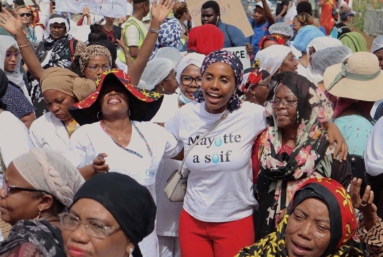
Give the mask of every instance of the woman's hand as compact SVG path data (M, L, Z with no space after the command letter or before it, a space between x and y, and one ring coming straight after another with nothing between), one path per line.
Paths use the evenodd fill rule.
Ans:
M1 13L0 14L0 26L2 27L10 33L16 36L16 34L20 33L25 36L23 32L23 24L20 15L15 11L13 11L14 17L7 9L3 8Z
M343 161L341 160L346 160L348 155L348 147L346 142L339 129L335 124L328 122L327 122L323 124L325 128L327 131L329 141L330 149L332 150L334 146L334 143L337 143L334 153L335 158L336 158L341 162Z
M85 16L89 18L90 16L90 11L89 7L84 7L83 9L82 16Z
M106 164L105 157L109 156L108 155L104 153L101 153L94 159L93 164L93 168L95 173L101 173L108 172L109 170L109 166L110 165Z
M126 20L124 17L120 17L118 20L118 26L120 26L127 21Z
M175 2L174 0L161 0L157 1L153 1L152 7L151 10L152 22L159 23L161 24L168 16L172 9L173 9Z
M377 208L375 204L373 202L374 198L374 194L370 186L367 186L364 193L362 198L360 198L360 191L362 183L361 179L354 178L351 182L350 193L352 199L353 207L359 210L363 213L364 221L364 225L367 231L368 231L376 224L378 219L377 212Z

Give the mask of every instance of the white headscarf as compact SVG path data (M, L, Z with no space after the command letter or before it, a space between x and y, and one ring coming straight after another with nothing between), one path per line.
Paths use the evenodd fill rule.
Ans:
M337 39L323 36L324 37L318 37L311 40L306 49L307 56L311 55L309 50L313 46L316 51L322 50L331 47L341 46L343 45L341 41ZM314 70L312 66L309 61L307 69L307 79L311 81L312 83L316 84L323 80L323 77Z
M185 55L178 64L176 70L176 78L178 83L180 84L181 82L181 75L184 70L190 65L193 65L199 68L201 68L203 61L204 60L206 56L202 54L194 53L188 53L190 54Z
M364 155L366 168L367 173L372 176L377 176L383 174L383 135L382 131L383 127L383 120L381 117L375 125L369 137Z
M258 52L256 56L256 59L258 59L260 63L260 67L265 70L269 72L271 76L273 76L277 70L278 70L289 53L292 52L292 49L286 46L278 45L273 45L271 46Z
M373 42L371 49L371 52L374 53L377 51L382 49L383 47L383 35L376 37Z
M6 52L7 52L9 48L14 47L19 51L19 49L18 45L16 41L13 37L9 36L0 35L0 69L2 69L5 73L9 81L20 88L23 92L26 97L30 100L30 97L27 90L26 86L24 82L22 73L20 71L21 60L21 56L18 58L14 72L9 72L4 69L5 64Z
M158 57L153 59L147 63L146 67L137 86L139 88L149 90L153 90L159 83L165 79L174 68L174 64L173 61L167 58L162 57Z

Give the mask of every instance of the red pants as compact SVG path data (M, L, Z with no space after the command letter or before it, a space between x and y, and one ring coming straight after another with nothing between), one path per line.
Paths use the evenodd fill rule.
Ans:
M189 215L186 211L182 210L180 217L180 224L179 231L181 254L182 257L233 257L244 247L254 244L254 228L252 215L237 221L217 223L200 221Z

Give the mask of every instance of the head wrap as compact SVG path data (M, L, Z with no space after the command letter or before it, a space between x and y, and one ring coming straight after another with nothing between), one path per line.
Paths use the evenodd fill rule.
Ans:
M273 76L277 71L280 67L287 56L293 50L289 47L280 45L273 45L271 46L258 52L256 56L256 60L258 59L261 70L262 69L266 70Z
M176 77L178 84L181 84L181 76L183 72L189 65L193 65L199 68L200 69L204 60L206 56L202 54L194 53L189 53L183 57L177 66L176 73ZM193 101L188 98L180 91L179 93L179 97L178 98L181 103L186 104Z
M36 148L14 159L13 163L22 177L36 189L44 191L52 195L66 207L71 206L74 195L83 183L84 180L78 170L60 154L48 149Z
M4 70L4 69L6 54L9 48L14 47L18 51L20 50L16 41L13 37L9 36L1 36L0 34L0 69L2 69L5 73L9 81L20 88L24 93L24 94L28 95L28 94L24 81L22 73L20 71L21 60L21 56L18 57L16 61L16 65L14 71L12 72L8 72Z
M289 216L293 213L296 207L306 199L314 198L319 199L327 205L330 221L330 240L329 245L325 252L322 256L333 257L364 256L360 250L348 244L352 237L355 233L357 228L357 221L351 201L351 197L343 186L334 180L327 178L313 178L306 181L295 193L287 212L278 227L277 231L260 240L259 242L249 247L242 249L238 256L258 256L287 257L288 255L285 243L285 235L289 220Z
M344 45L350 48L353 52L354 53L359 52L363 52L368 51L367 47L367 43L365 39L360 33L356 32L350 32L343 34L340 38L340 40L343 44Z
M275 23L269 27L269 33L272 34L277 34L285 36L289 38L291 38L293 34L293 30L292 29L289 25L284 22L279 22Z
M378 51L383 49L383 35L376 37L373 42L371 49L371 52L374 53Z
M259 44L260 51L261 50L265 48L263 46L266 41L272 41L276 43L274 44L281 45L285 45L285 41L284 40L281 36L275 35L276 36L272 35L267 35L263 37L262 38Z
M241 87L238 89L243 93L244 93L248 92L251 87L252 86L256 85L266 79L270 76L270 73L268 71L264 70L259 70L255 68L249 68L250 71L246 70L243 78Z
M44 70L40 80L41 90L43 94L46 90L53 89L59 91L75 98L79 101L83 100L96 90L96 84L92 81L88 79L81 78L76 74L67 69L62 68L58 67L54 67Z
M86 67L91 59L97 56L104 56L108 57L109 65L112 66L112 58L111 53L106 47L99 45L93 45L87 46L84 44L78 43L76 49L75 57L76 56L80 57L79 58L79 62L81 73L83 73Z
M153 51L153 52L152 56L154 56L158 50L159 49L163 47L170 47L177 48L180 43L181 38L182 34L182 28L180 22L175 18L168 18L161 24L157 42Z
M46 28L44 36L44 38L46 38L50 37L51 32L50 29L50 25L56 23L60 23L58 24L64 23L66 28L66 35L70 30L70 24L69 20L66 16L62 14L54 13L49 18Z
M201 76L203 76L208 67L213 64L218 62L227 64L231 67L234 73L235 77L235 82L236 90L240 86L242 81L243 75L243 67L242 63L239 58L230 52L226 50L219 50L213 52L206 56L202 64L201 69ZM241 107L242 102L239 98L237 94L236 94L230 98L228 105L228 110L231 112ZM203 93L201 89L197 90L194 95L194 96L198 102L203 102L204 98Z
M129 176L114 172L109 173L102 173L97 175L85 182L75 195L73 201L73 205L80 199L93 199L102 205L112 214L127 237L134 244L135 248L133 253L133 257L141 257L142 255L138 246L139 242L153 231L156 217L156 206L150 193L147 188L141 185Z
M310 54L310 48L312 47L317 51L324 49L329 47L342 46L342 42L339 40L334 38L328 37L323 36L323 37L314 38L307 46L306 51L309 56ZM307 71L307 76L306 76L309 80L315 84L316 84L324 79L323 78L321 74L320 76L312 67L311 63L309 61Z
M88 46L95 45L99 45L104 47L108 49L111 55L112 59L112 66L114 66L115 61L117 58L117 49L113 43L108 40L98 40L100 41L93 42L88 45Z
M298 33L295 38L293 42L293 46L299 51L302 52L306 52L307 46L314 38L326 36L315 26L311 25L306 25L298 31Z
M155 58L148 62L142 75L138 85L136 86L141 89L145 89L150 91L154 90L156 86L168 76L170 72L174 69L174 65L172 61L169 59L162 57L157 57L159 58Z
M204 24L206 25L197 26L190 30L189 35L187 49L188 52L196 52L202 54L207 55L214 51L222 49L224 45L225 36L217 26L210 24Z
M0 68L0 108L2 109L6 107L3 105L2 99L6 92L8 88L8 80L6 74Z
M173 62L174 66L174 68L175 70L177 66L182 57L180 53L176 48L172 47L163 47L158 50L157 53L154 58L163 57L169 59Z

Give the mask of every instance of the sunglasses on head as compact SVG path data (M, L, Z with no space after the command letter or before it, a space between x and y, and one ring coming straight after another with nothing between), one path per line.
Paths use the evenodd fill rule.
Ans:
M32 16L32 13L28 12L30 13L21 13L20 14L19 13L20 17L25 17L23 16L30 17Z

